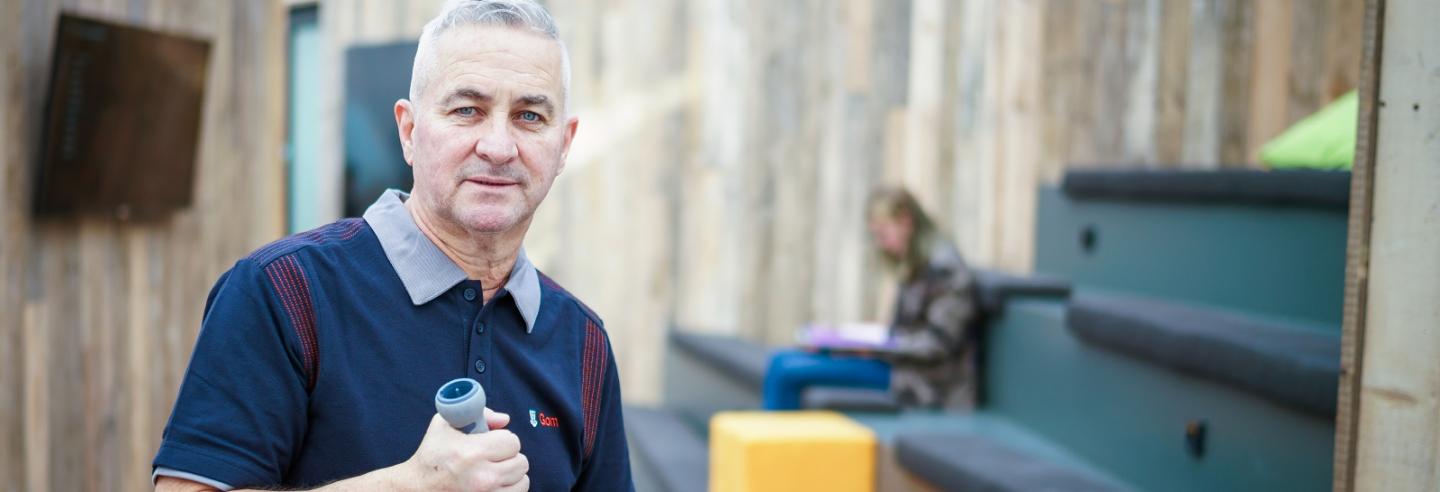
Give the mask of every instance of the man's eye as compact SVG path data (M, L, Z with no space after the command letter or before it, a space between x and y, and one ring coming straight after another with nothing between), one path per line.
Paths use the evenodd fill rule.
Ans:
M476 108L472 107L460 107L452 112L457 115L466 117L475 116L477 112Z
M539 114L532 111L523 111L519 116L523 121L530 122L540 122L543 118Z

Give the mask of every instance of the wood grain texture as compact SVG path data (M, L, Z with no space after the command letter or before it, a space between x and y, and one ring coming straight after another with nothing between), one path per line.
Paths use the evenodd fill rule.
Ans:
M1240 0L868 0L771 2L762 0L548 0L573 59L572 105L581 122L570 162L536 215L526 246L534 261L607 319L628 401L658 402L664 333L673 326L784 344L805 321L883 320L885 279L869 251L862 208L868 190L885 181L911 184L975 265L1022 272L1030 268L1035 190L1072 167L1114 163L1154 167L1248 165L1258 144L1358 80L1355 13L1362 0L1252 2ZM0 407L0 490L144 489L152 455L198 331L203 297L219 273L250 249L282 235L285 0L19 0L0 3L0 114L0 201L0 350L0 389L26 396L24 403ZM31 223L26 212L30 154L48 66L52 21L60 7L215 39L193 208L155 224ZM344 50L356 44L412 40L442 1L320 0L324 93L322 147L338 216L342 151Z
M1356 152L1352 172L1347 239L1346 278L1342 324L1340 380L1338 384L1333 489L1338 492L1358 491L1356 482L1357 450L1359 439L1363 358L1365 352L1371 236L1375 174L1380 65L1382 53L1384 0L1367 0L1364 7L1361 61L1358 78L1359 113L1357 119Z
M884 280L870 258L861 211L866 190L884 182L909 184L976 264L1015 271L1029 269L1036 186L1057 180L1068 167L1115 163L1154 167L1258 166L1253 156L1256 146L1303 115L1291 116L1293 82L1346 64L1353 75L1359 60L1330 60L1328 48L1297 55L1296 48L1326 43L1319 35L1332 17L1299 12L1316 4L1294 1L1265 6L1265 19L1311 19L1305 35L1272 34L1254 2L1240 0L1006 1L988 0L803 2L616 0L602 8L579 1L551 2L575 61L574 90L582 121L572 161L535 220L527 245L537 263L594 305L609 320L630 399L651 402L658 398L655 358L642 350L671 326L783 343L807 320L884 319L877 293ZM653 122L676 122L676 145L655 146L647 140L673 134L645 126ZM685 46L683 63L654 63L669 56L653 46ZM1269 102L1264 132L1255 128L1260 97ZM603 267L587 260L597 252L615 252ZM1326 9L1345 9L1353 0L1334 0ZM617 159L597 149L619 149L629 158ZM666 214L631 208L655 204Z
M1260 146L1284 130L1287 122L1287 108L1286 85L1291 67L1289 49L1293 35L1291 12L1295 4L1295 0L1276 0L1255 3L1253 55L1251 59L1249 105L1249 126L1245 156L1248 161L1257 161Z
M0 278L6 287L0 290L1 389L16 397L0 410L0 490L149 490L150 464L199 326L205 296L217 275L247 251L279 236L283 229L282 137L284 12L279 1L229 2L217 0L65 1L23 0L0 7L0 95L7 102L0 110L0 156L4 166L0 176ZM35 159L39 114L46 92L55 19L61 9L114 21L210 39L212 52L202 120L194 205L166 219L137 223L90 217L32 220L29 213L30 164Z
M1248 143L1250 120L1250 95L1253 80L1251 76L1253 53L1254 32L1257 27L1254 23L1254 4L1241 1L1222 3L1222 22L1224 33L1222 41L1222 56L1225 69L1222 81L1219 124L1219 164L1223 166L1244 167L1255 167L1259 161L1248 159Z
M33 490L30 471L33 461L27 459L30 443L37 439L26 435L27 418L32 412L28 408L35 399L26 397L30 360L23 355L29 352L27 342L33 339L29 329L25 284L26 275L25 260L28 244L22 232L25 226L24 211L9 206L0 208L0 391L7 396L7 403L0 403L0 491ZM20 111L0 111L0 169L0 196L28 202L30 173L27 167L8 163L24 161L26 151L20 144L27 121ZM24 72L20 71L22 51L18 36L21 31L22 5L16 2L2 2L0 6L0 37L0 100L9 102L22 100L25 84Z
M1165 0L1162 6L1161 34L1158 41L1161 45L1157 79L1156 123L1154 131L1155 154L1149 157L1160 167L1172 167L1183 161L1184 128L1188 104L1187 93L1188 67L1190 63L1191 9L1187 0Z
M1435 220L1440 207L1440 165L1440 85L1440 33L1433 29L1433 19L1440 18L1440 3L1419 1L1386 0L1381 13L1383 42L1379 42L1377 102L1374 113L1373 158L1369 236L1363 323L1357 333L1363 333L1363 351L1360 359L1358 415L1350 416L1357 421L1353 486L1357 490L1423 491L1440 488L1440 380L1440 313L1435 302L1440 296L1440 221Z

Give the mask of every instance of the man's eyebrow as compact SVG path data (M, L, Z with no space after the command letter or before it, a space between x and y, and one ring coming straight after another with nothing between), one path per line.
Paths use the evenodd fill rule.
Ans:
M519 106L538 106L543 108L546 113L554 113L554 105L550 101L548 97L544 95L528 95L518 98Z
M475 89L469 88L459 88L448 94L441 102L441 106L447 106L460 99L470 100L480 102L488 102L493 98L489 95L481 92Z

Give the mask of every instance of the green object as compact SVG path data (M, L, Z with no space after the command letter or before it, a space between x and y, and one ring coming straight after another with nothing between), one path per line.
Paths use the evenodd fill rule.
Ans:
M1262 147L1259 156L1261 162L1275 169L1293 169L1300 168L1348 170L1352 168L1355 148L1358 112L1358 95L1352 90L1315 113L1301 120Z

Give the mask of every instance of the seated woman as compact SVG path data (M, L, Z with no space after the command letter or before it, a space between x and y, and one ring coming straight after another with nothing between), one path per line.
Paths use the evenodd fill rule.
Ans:
M883 264L901 279L887 344L871 349L816 349L782 350L773 355L763 383L763 405L767 410L799 409L802 390L811 386L850 387L888 389L902 405L967 410L973 406L975 388L972 345L969 331L976 312L972 275L953 243L943 236L910 193L900 188L882 188L871 194L867 208L869 231Z

